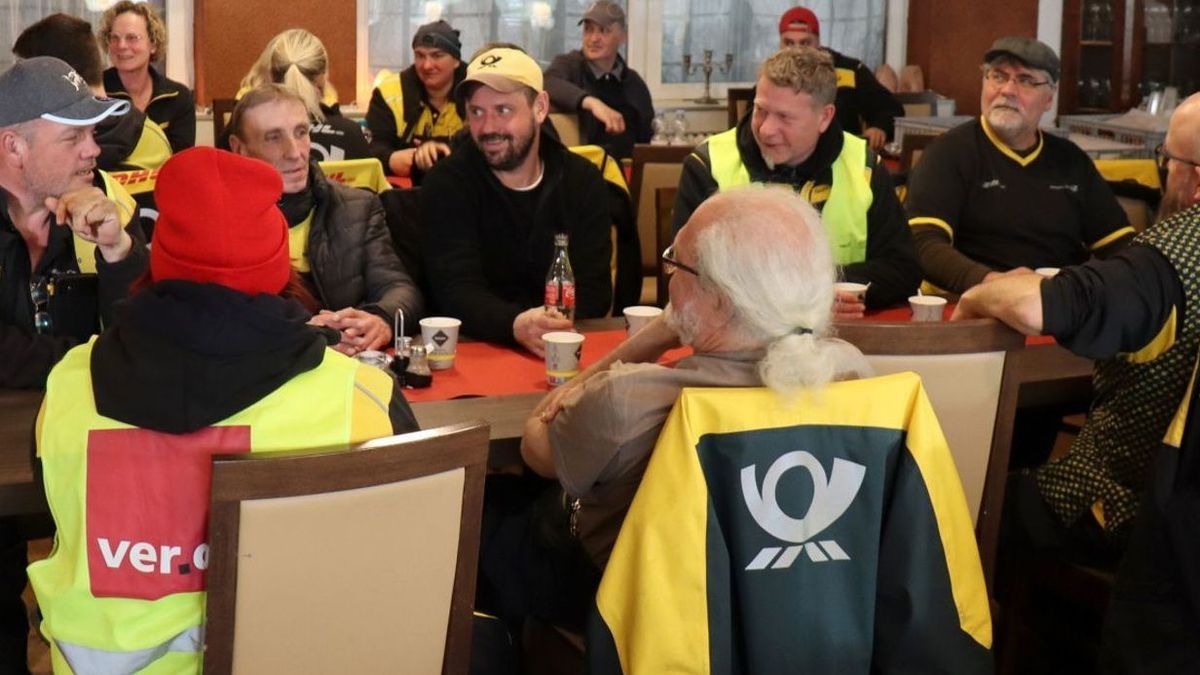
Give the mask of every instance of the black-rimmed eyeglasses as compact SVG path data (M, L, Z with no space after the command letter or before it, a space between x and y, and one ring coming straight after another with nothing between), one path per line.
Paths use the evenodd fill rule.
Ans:
M1200 163L1173 155L1166 150L1163 144L1159 144L1155 149L1155 155L1158 167L1164 170L1168 168L1169 161L1175 161L1195 167L1200 167Z
M665 249L661 255L661 259L664 264L664 273L671 276L677 268L699 277L700 273L695 269L678 261L675 255L674 245L672 244Z
M34 309L34 328L37 334L42 335L50 334L52 327L51 315L48 310L48 304L51 293L50 285L52 282L46 277L41 277L30 282L30 296Z

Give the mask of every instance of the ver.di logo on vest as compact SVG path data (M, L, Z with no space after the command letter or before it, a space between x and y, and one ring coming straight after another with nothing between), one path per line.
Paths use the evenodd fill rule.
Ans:
M746 571L789 568L803 551L814 563L836 560L849 560L850 556L833 539L812 540L832 525L844 514L859 492L866 472L866 466L839 458L834 459L831 475L827 475L825 469L811 453L797 450L784 454L774 461L765 473L760 492L755 465L745 466L740 473L743 495L747 508L758 525L770 535L792 545L785 547L764 546L746 567ZM797 467L807 470L813 483L812 503L803 518L796 518L784 512L778 503L777 492L779 481L786 472Z

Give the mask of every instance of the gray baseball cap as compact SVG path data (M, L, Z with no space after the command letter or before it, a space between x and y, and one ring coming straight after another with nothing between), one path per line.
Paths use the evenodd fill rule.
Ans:
M1014 58L1029 67L1046 71L1053 81L1057 82L1060 75L1060 59L1049 46L1035 39L1027 37L1001 37L996 40L984 57L985 63L990 63L999 57L1006 56Z
M54 57L36 57L19 61L0 76L0 128L39 118L69 126L85 126L95 124L109 116L126 114L130 106L128 101L117 99L101 99L94 96L84 79L66 63Z
M626 14L620 5L612 0L596 0L587 9L578 23L582 24L586 21L591 21L604 28L613 23L619 23L624 29L626 25Z

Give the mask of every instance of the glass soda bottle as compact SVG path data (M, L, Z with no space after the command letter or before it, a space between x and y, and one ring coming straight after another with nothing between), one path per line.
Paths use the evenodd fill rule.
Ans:
M547 311L556 310L568 319L573 321L576 301L575 290L575 279L568 256L568 235L564 233L555 234L555 251L553 261L546 276L544 298L544 306Z

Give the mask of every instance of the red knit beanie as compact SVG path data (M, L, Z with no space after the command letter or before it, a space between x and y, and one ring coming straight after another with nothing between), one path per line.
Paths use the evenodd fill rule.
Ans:
M791 30L798 30L798 28L792 27L792 23L801 23L812 34L819 35L819 22L815 14L810 10L806 8L797 6L786 11L782 16L779 23L779 33L782 34Z
M282 179L270 164L208 147L195 147L172 156L159 171L155 191L155 200L159 211L150 252L150 271L154 281L173 279L215 283L249 294L279 294L290 277L288 225L277 204L282 192Z

